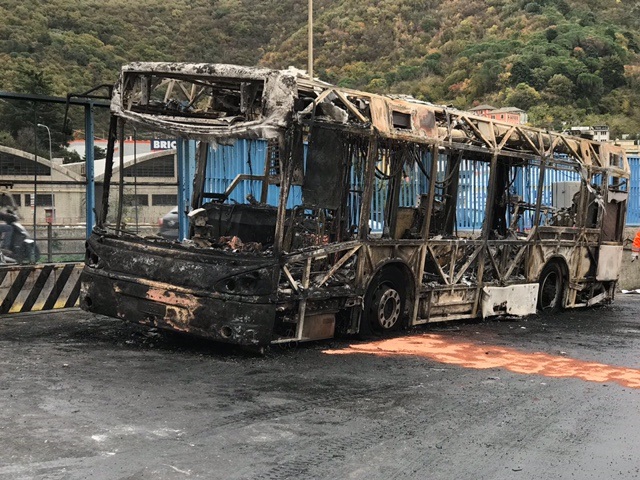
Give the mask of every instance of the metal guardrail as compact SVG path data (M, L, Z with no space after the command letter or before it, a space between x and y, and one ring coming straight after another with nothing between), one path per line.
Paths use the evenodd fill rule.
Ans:
M54 263L83 262L85 253L85 228L84 224L79 224L72 226L66 226L54 224L41 224L36 225L36 232L35 239L40 253L40 257L38 263ZM139 232L143 235L149 235L156 234L158 230L157 225L151 224L132 225L132 230ZM33 230L31 225L31 228L27 227L29 232L33 237Z

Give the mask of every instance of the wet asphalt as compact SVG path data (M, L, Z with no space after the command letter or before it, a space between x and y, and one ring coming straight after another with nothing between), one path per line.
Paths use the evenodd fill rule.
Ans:
M274 349L262 356L78 311L0 316L0 479L411 479L640 479L640 296L619 296L612 306L563 312L554 316L437 324L406 333L390 343L363 342L348 338Z

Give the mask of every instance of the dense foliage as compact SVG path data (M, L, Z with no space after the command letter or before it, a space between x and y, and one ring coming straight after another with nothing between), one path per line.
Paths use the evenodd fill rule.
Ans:
M479 103L516 106L529 110L531 124L557 129L566 124L609 124L614 136L640 133L640 3L623 0L333 0L315 0L315 63L317 76L339 85L381 92L408 93L425 100L467 108ZM52 94L82 91L98 84L115 81L120 64L137 60L159 61L166 60L261 64L273 67L306 67L306 1L295 0L140 0L136 2L121 0L36 0L27 4L19 0L5 0L0 8L0 90L23 90L35 75L45 79Z

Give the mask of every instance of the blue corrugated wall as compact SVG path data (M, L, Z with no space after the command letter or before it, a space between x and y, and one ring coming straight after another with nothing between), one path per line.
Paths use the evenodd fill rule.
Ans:
M206 181L206 192L223 192L237 175L242 173L262 175L268 147L266 141L254 141L240 140L231 146L221 146L210 150ZM458 192L457 223L459 229L480 229L482 225L489 172L488 163L463 160L460 169L460 179ZM640 156L633 156L628 158L631 168L631 179L627 218L627 225L640 225ZM512 188L515 194L521 195L525 202L534 203L539 175L539 167L531 167L523 174L514 179ZM423 175L418 174L417 166L415 171L405 173L405 187L401 191L400 206L413 206L418 193L425 193L427 186L422 184ZM381 230L383 222L386 193L386 180L377 180L372 204L371 225L373 230ZM577 172L548 170L545 173L545 185L543 203L551 204L552 189L551 184L555 182L579 181L581 176ZM261 190L261 181L242 181L232 194L231 199L243 204L249 193L259 200ZM294 186L289 197L288 208L302 204L302 192L300 187ZM275 206L278 201L279 187L271 185L268 190L268 203ZM525 228L531 226L531 215L525 215L523 220ZM426 165L430 162L427 154ZM445 158L441 157L439 161L444 162Z
M238 174L262 175L264 171L267 152L267 141L255 141L239 140L233 145L221 145L214 149L210 149L205 182L205 191L218 193L224 192ZM242 181L234 190L230 196L231 202L246 203L246 197L250 194L260 201L262 181ZM300 186L293 186L289 196L288 208L299 205L302 199L302 194ZM279 187L271 184L268 188L267 204L277 206L279 195Z
M640 225L640 156L627 157L631 168L631 178L629 192L629 196L627 218L627 225L634 225L632 226Z

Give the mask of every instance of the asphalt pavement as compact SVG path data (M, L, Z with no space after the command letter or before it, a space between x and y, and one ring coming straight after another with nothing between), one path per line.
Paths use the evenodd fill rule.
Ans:
M348 338L272 349L264 356L73 310L50 313L10 315L0 320L0 479L231 479L640 479L640 295L619 296L612 306L566 311L554 316L439 324L420 328L391 339L364 341Z

